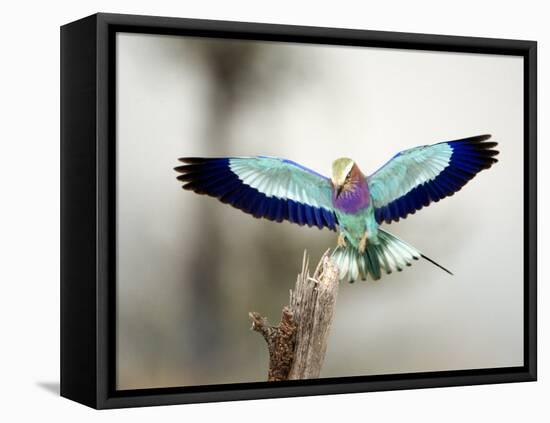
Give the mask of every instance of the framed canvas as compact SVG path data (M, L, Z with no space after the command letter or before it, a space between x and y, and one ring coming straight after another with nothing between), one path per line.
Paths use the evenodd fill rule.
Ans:
M107 408L528 381L536 381L536 42L526 41L109 14L96 14L61 27L61 395L95 408Z

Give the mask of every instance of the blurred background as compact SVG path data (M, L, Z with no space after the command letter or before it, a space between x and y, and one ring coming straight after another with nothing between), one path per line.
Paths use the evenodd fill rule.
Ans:
M459 193L386 228L454 272L453 278L425 261L378 281L341 286L322 377L331 377L523 365L523 180L522 176L523 102L523 60L517 57L224 40L119 33L117 40L117 386L122 389L265 381L267 370L267 350L262 337L251 331L247 312L256 310L276 324L299 269L304 248L314 264L337 241L335 232L255 219L216 200L182 190L173 168L181 156L271 155L289 158L328 176L332 160L345 155L354 158L365 173L371 173L399 151L415 146L490 132L499 143L500 161L494 168L480 174Z

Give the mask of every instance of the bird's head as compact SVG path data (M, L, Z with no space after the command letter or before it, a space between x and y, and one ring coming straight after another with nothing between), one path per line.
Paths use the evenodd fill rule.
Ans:
M331 180L338 197L341 192L347 188L352 182L352 172L354 168L356 168L355 162L349 158L340 158L335 160L332 164L332 175Z

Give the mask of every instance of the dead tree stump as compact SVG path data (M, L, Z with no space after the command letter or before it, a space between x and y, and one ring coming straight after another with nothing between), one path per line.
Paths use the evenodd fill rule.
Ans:
M248 313L252 323L252 329L262 334L267 343L269 358L268 381L275 381L319 378L325 355L330 328L333 318L339 283L338 276L338 268L331 259L328 250L321 259L313 275L309 274L309 259L306 251L304 253L301 272L298 276L294 290L290 290L290 298L289 305L283 308L280 323L276 326L269 326L266 318L255 312Z

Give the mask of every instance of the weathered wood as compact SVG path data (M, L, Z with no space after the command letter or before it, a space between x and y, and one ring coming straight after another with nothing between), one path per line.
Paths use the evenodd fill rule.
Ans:
M289 308L285 306L282 312L281 320L278 326L269 326L266 318L254 312L248 314L252 321L252 329L262 334L267 343L269 356L268 381L276 381L287 380L290 372L293 361L295 344L296 326L294 322L292 313Z
M304 254L302 271L298 276L295 289L290 295L290 308L297 323L297 330L295 344L294 359L290 374L288 379L310 379L319 377L325 356L330 328L332 323L339 284L337 266L331 259L327 251L320 261L312 277L309 274L309 260L306 252Z
M290 305L283 308L281 320L278 326L269 326L266 318L255 312L248 314L252 321L252 329L262 334L268 345L269 358L268 381L310 379L319 377L323 364L339 286L338 275L338 268L331 259L328 250L321 259L313 275L309 274L309 259L306 251L304 254L301 273L298 275L295 287L290 293Z

